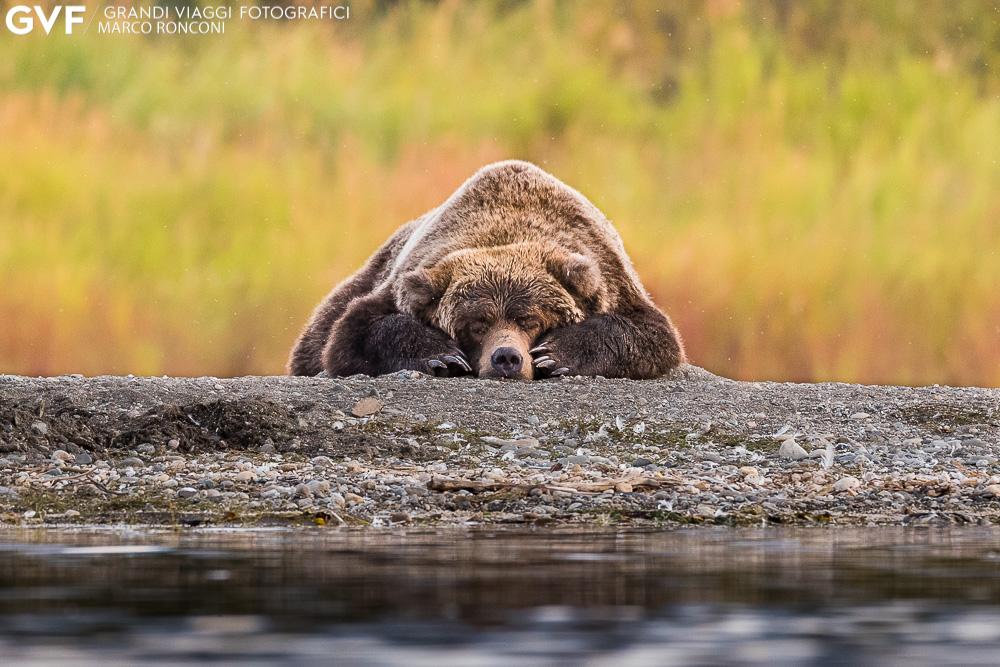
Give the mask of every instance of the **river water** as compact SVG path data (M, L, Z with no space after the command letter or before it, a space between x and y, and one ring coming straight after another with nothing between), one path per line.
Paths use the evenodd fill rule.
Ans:
M1000 663L1000 528L845 529L691 529L667 531L516 529L357 531L331 529L212 530L46 529L0 529L0 662L4 664L170 664L210 661L220 664L511 665L666 665L670 664L965 665Z

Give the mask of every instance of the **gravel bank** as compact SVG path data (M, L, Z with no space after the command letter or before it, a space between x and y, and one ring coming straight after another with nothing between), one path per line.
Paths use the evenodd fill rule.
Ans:
M492 523L667 524L854 524L1000 523L1000 389L936 387L912 388L825 384L750 383L730 381L690 366L669 379L645 382L576 378L529 383L433 378L409 372L381 378L320 379L275 377L215 378L76 377L38 378L0 376L0 523L264 524L283 523L354 525Z

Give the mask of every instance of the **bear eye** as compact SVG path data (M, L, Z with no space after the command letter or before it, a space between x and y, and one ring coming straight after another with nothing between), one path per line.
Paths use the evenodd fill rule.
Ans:
M540 327L540 322L537 318L529 317L517 319L518 326L522 329L528 331L534 330Z
M468 329L470 334L474 337L479 338L485 335L488 329L487 325L483 323L472 323Z

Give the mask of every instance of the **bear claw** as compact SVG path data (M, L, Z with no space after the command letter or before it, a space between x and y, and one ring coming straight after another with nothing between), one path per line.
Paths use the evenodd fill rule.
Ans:
M471 372L472 368L463 356L453 355L445 355L440 358L445 362L451 364L455 364L461 367L467 372Z

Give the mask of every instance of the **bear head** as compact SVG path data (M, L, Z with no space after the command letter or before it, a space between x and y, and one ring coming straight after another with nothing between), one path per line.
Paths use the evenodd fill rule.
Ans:
M588 315L606 311L608 303L608 292L598 265L591 257L563 249L552 243L526 242L508 245L453 251L431 266L420 267L402 274L395 286L396 303L400 309L445 332L458 342L480 377L533 379L534 371L529 351L549 330L581 321Z

